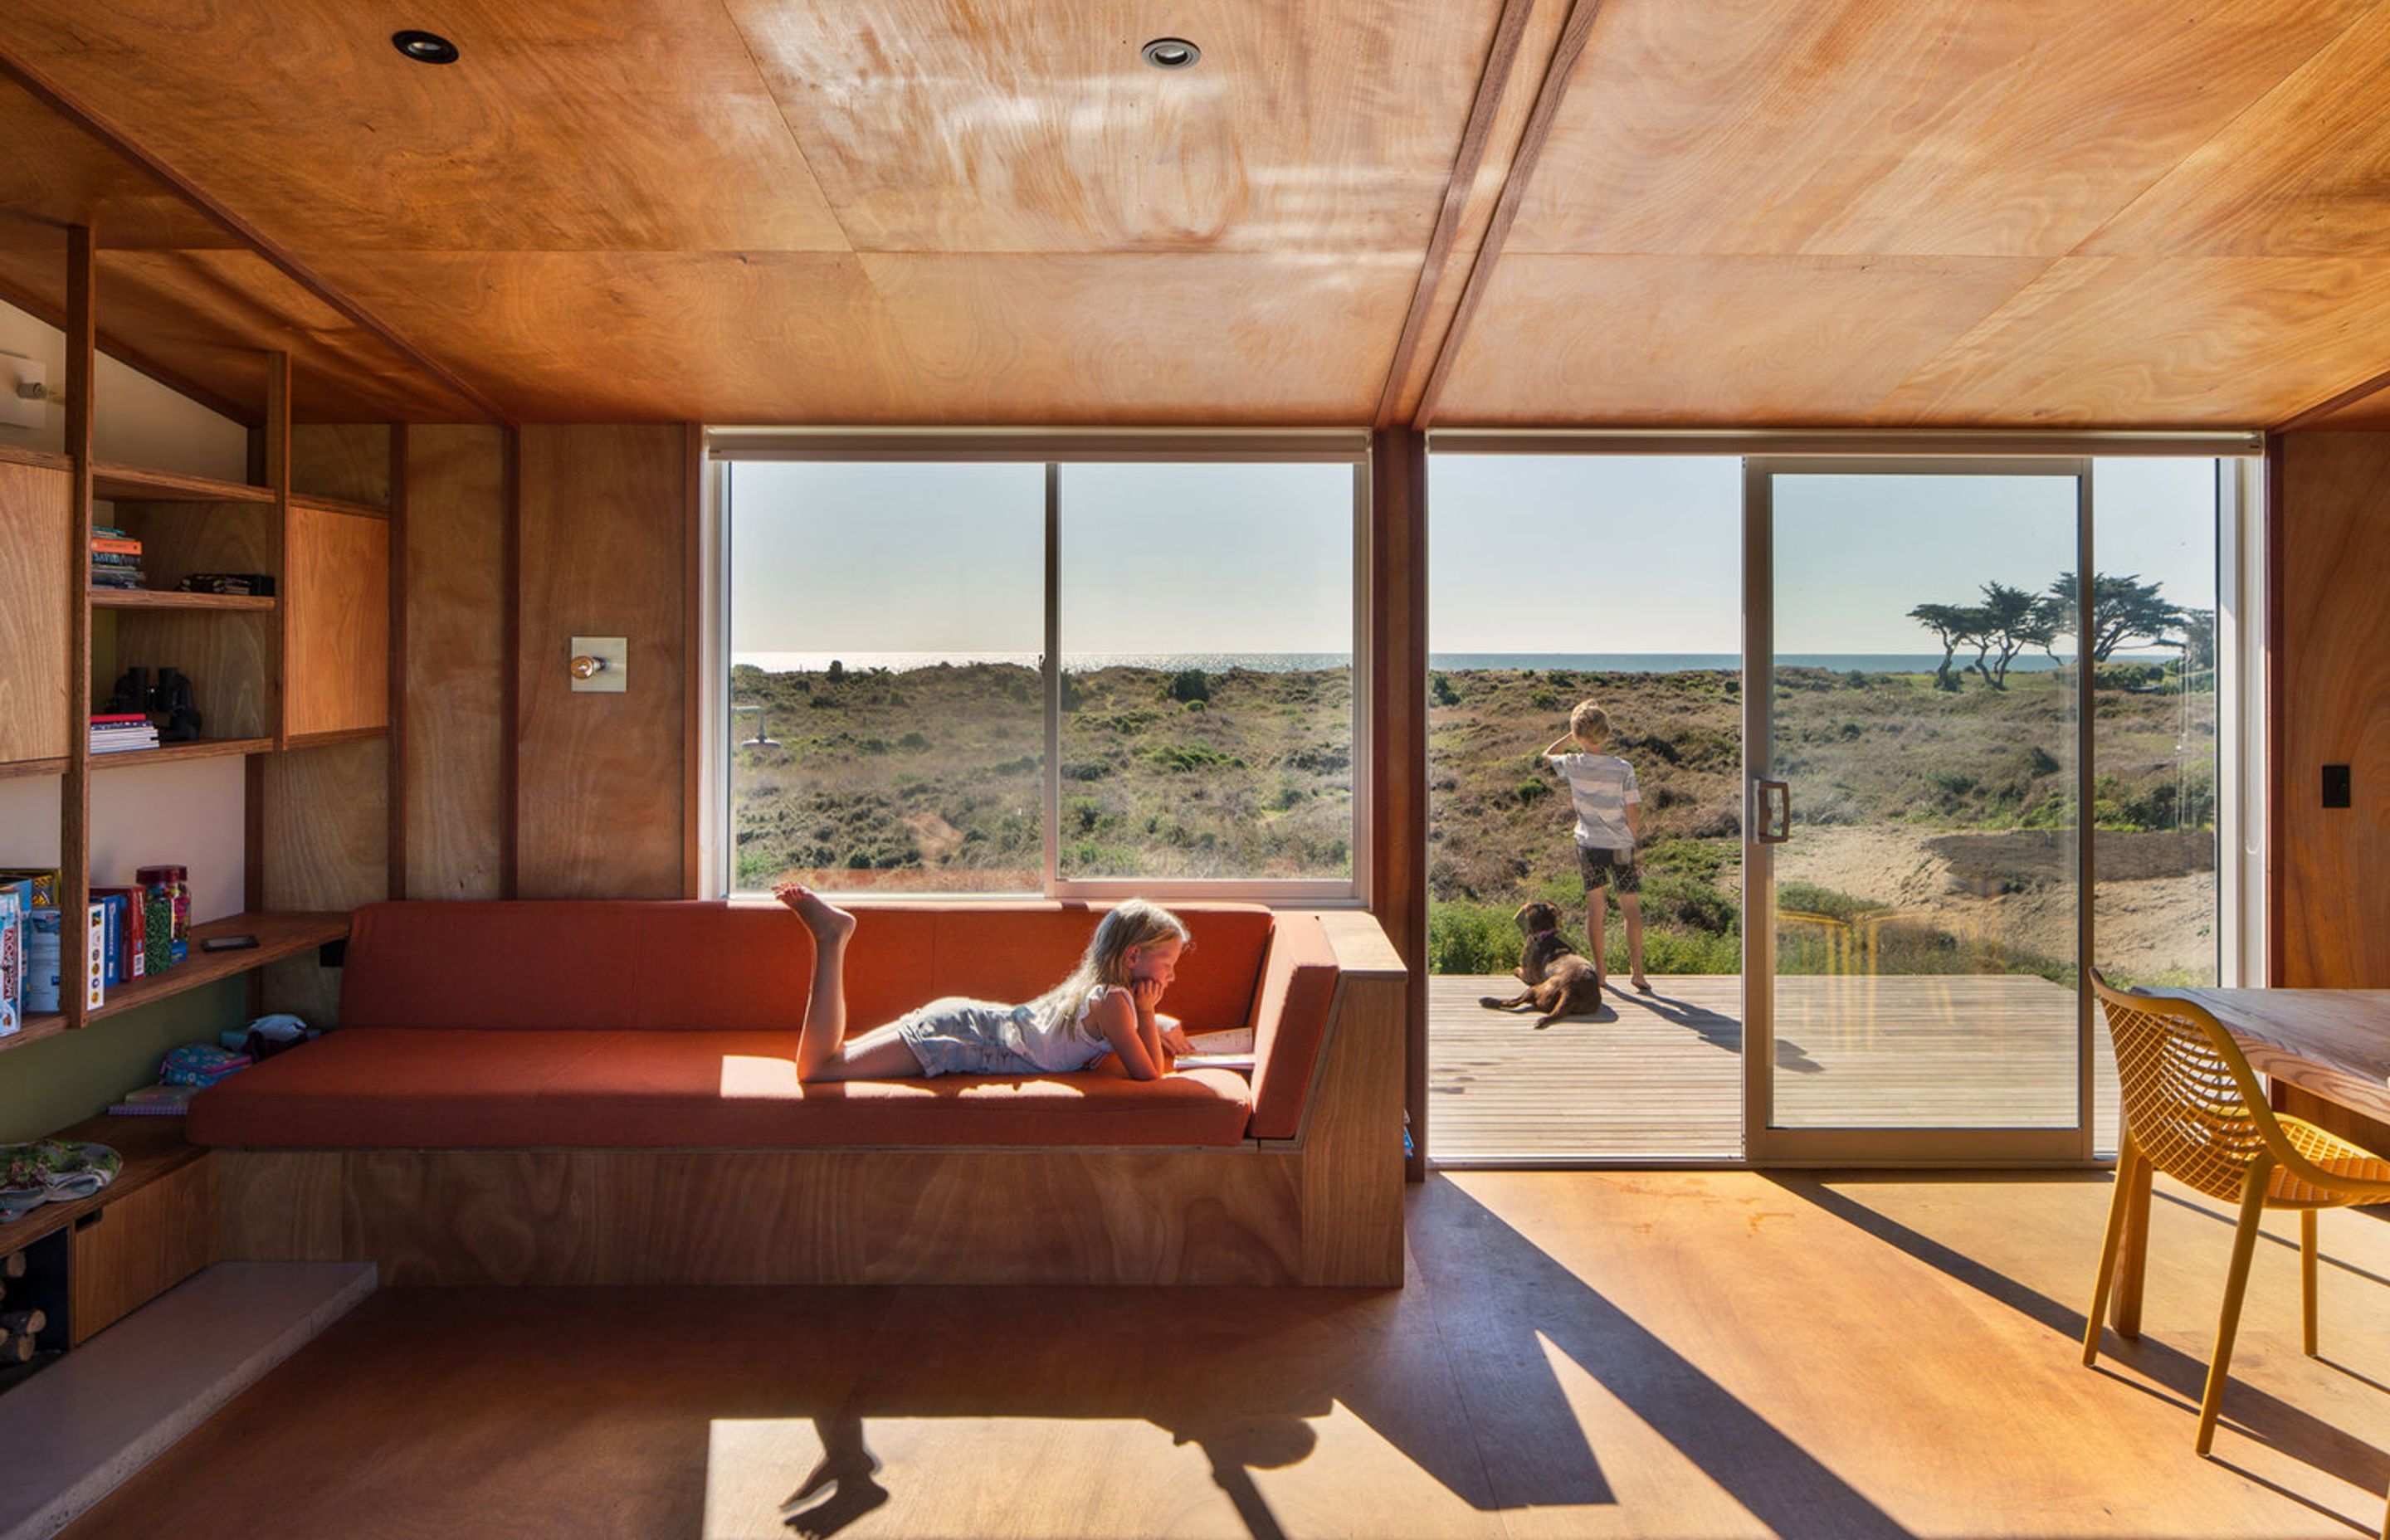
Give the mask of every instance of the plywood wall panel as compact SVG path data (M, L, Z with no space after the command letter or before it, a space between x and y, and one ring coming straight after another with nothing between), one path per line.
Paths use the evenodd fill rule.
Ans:
M502 779L506 739L507 610L512 597L507 585L507 446L504 430L476 426L422 426L408 430L405 456L405 650L400 662L406 715L398 777L405 833L406 897L456 899L502 897L502 856L508 824Z
M383 739L370 738L296 750L254 760L261 781L259 827L253 831L263 878L262 901L271 910L346 910L388 897L388 750ZM296 1012L312 1024L336 1023L341 974L320 967L311 955L268 966L263 982L268 1009Z
M70 597L65 579L71 524L68 471L0 461L0 762L56 758L68 755L69 687L67 652Z
M692 668L685 651L686 430L679 427L526 427L520 446L520 542L519 687L518 895L524 897L678 897L684 881L685 703ZM627 687L623 693L572 692L567 670L571 637L577 635L627 637Z
M387 751L381 739L369 738L294 750L263 758L263 824L258 834L266 874L263 896L268 908L286 910L346 910L387 896Z
M2285 436L2280 526L2279 646L2272 676L2281 736L2271 754L2276 815L2272 851L2281 924L2270 941L2278 983L2296 987L2390 988L2390 925L2380 896L2390 888L2390 609L2382 597L2390 591L2390 433L2306 432ZM2349 764L2353 773L2352 808L2320 807L2320 771L2325 764Z
M341 424L295 423L290 433L290 485L294 494L342 500L387 509L391 500L391 426L384 423Z
M292 512L284 604L288 611L285 717L289 733L294 737L386 726L388 718L390 526L388 520L297 507Z

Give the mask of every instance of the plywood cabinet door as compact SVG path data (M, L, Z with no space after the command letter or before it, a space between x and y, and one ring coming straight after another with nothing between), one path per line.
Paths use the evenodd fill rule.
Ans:
M216 1171L213 1161L201 1158L82 1217L72 1231L69 1263L71 1345L77 1345L215 1260L218 1220Z
M0 763L58 758L69 755L69 605L81 599L70 591L67 569L71 531L71 478L65 470L0 461Z
M283 602L287 613L285 729L293 737L386 727L388 721L390 525L386 520L296 506L292 510Z

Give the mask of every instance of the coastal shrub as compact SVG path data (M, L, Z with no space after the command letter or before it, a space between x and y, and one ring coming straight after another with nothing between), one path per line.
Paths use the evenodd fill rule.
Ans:
M1530 703L1533 708L1541 711L1557 711L1561 705L1561 699L1559 696L1548 691L1537 691L1530 697Z
M1642 892L1647 921L1666 923L1708 935L1732 935L1740 932L1740 905L1738 899L1698 879L1673 874L1646 874Z
M1530 804L1550 794L1551 787L1548 782L1539 778L1531 778L1519 783L1515 789L1515 796L1522 804Z
M1650 842L1642 855L1648 877L1652 870L1678 872L1714 883L1725 868L1728 852L1721 843L1682 838L1669 838Z
M1741 942L1738 933L1716 934L1647 925L1645 939L1646 974L1659 976L1737 974L1741 969ZM1625 937L1619 925L1605 927L1605 971L1624 979L1629 967Z
M1431 903L1428 924L1429 971L1440 974L1490 974L1507 972L1519 964L1522 937L1507 912L1488 905L1463 903Z
M1447 706L1458 704L1460 699L1447 675L1439 672L1431 674L1430 696L1432 703Z
M1247 762L1240 757L1228 754L1204 744L1176 744L1173 745L1150 745L1140 749L1138 752L1157 764L1174 773L1184 773L1189 771L1247 768Z
M2164 779L2129 794L2121 794L2115 807L2119 820L2141 829L2204 828L2213 826L2216 815L2216 799L2212 775L2204 766L2196 767L2180 780Z
M825 674L826 680L832 685L842 683L846 677L846 671L842 661L834 659L829 664Z
M1687 821L1686 829L1690 836L1701 839L1739 838L1742 830L1741 808L1737 802L1730 799L1705 806L1703 811Z
M923 734L918 731L906 733L898 741L898 747L910 751L924 751L929 745L929 741Z
M1203 669L1190 668L1177 673L1169 683L1168 694L1171 699L1182 702L1208 700L1211 693L1209 681Z
M1860 898L1814 884L1803 882L1785 882L1778 887L1778 904L1780 910L1798 911L1846 921L1858 915L1882 909L1886 906L1875 901Z

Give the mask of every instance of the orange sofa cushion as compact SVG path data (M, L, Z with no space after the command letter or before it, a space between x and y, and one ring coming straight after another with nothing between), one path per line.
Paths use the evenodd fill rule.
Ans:
M812 980L813 946L800 921L778 905L670 901L382 902L355 911L342 975L341 1026L523 1030L797 1030ZM944 995L1025 1001L1063 979L1091 939L1102 908L1078 903L987 905L924 903L864 906L845 960L850 1036ZM1247 1025L1273 923L1269 910L1253 905L1178 906L1195 942L1164 1007L1197 1031Z
M958 1076L798 1086L793 1070L794 1043L811 981L813 948L800 923L778 905L648 901L386 902L357 910L346 957L340 1031L225 1081L193 1101L187 1136L198 1144L368 1148L937 1146L941 1145L1218 1146L1297 1133L1326 1025L1337 969L1318 919L1240 905L1175 905L1195 940L1164 1006L1194 1031L1252 1026L1258 1061L1251 1084L1230 1071L1203 1071L1134 1083L1111 1060L1080 1074L1023 1077ZM847 965L850 1035L943 995L1026 1000L1062 978L1083 951L1102 910L1084 904L944 901L862 906Z
M801 1085L794 1075L794 1033L775 1032L522 1030L500 1032L348 1027L228 1078L193 1099L186 1136L196 1144L292 1148L745 1148L981 1146L1231 1147L1243 1141L1249 1113L1244 1078L1228 1071L1200 1071L1136 1083L1109 1062L1090 1072L1039 1077L960 1076Z

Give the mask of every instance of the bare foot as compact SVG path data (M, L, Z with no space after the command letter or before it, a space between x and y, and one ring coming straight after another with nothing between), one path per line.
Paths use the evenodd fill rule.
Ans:
M1633 989L1638 992L1647 994L1653 993L1651 986L1646 978L1637 975L1631 981Z
M820 943L830 944L842 943L858 923L854 915L832 905L810 889L796 881L785 881L774 887L774 897L797 914Z

